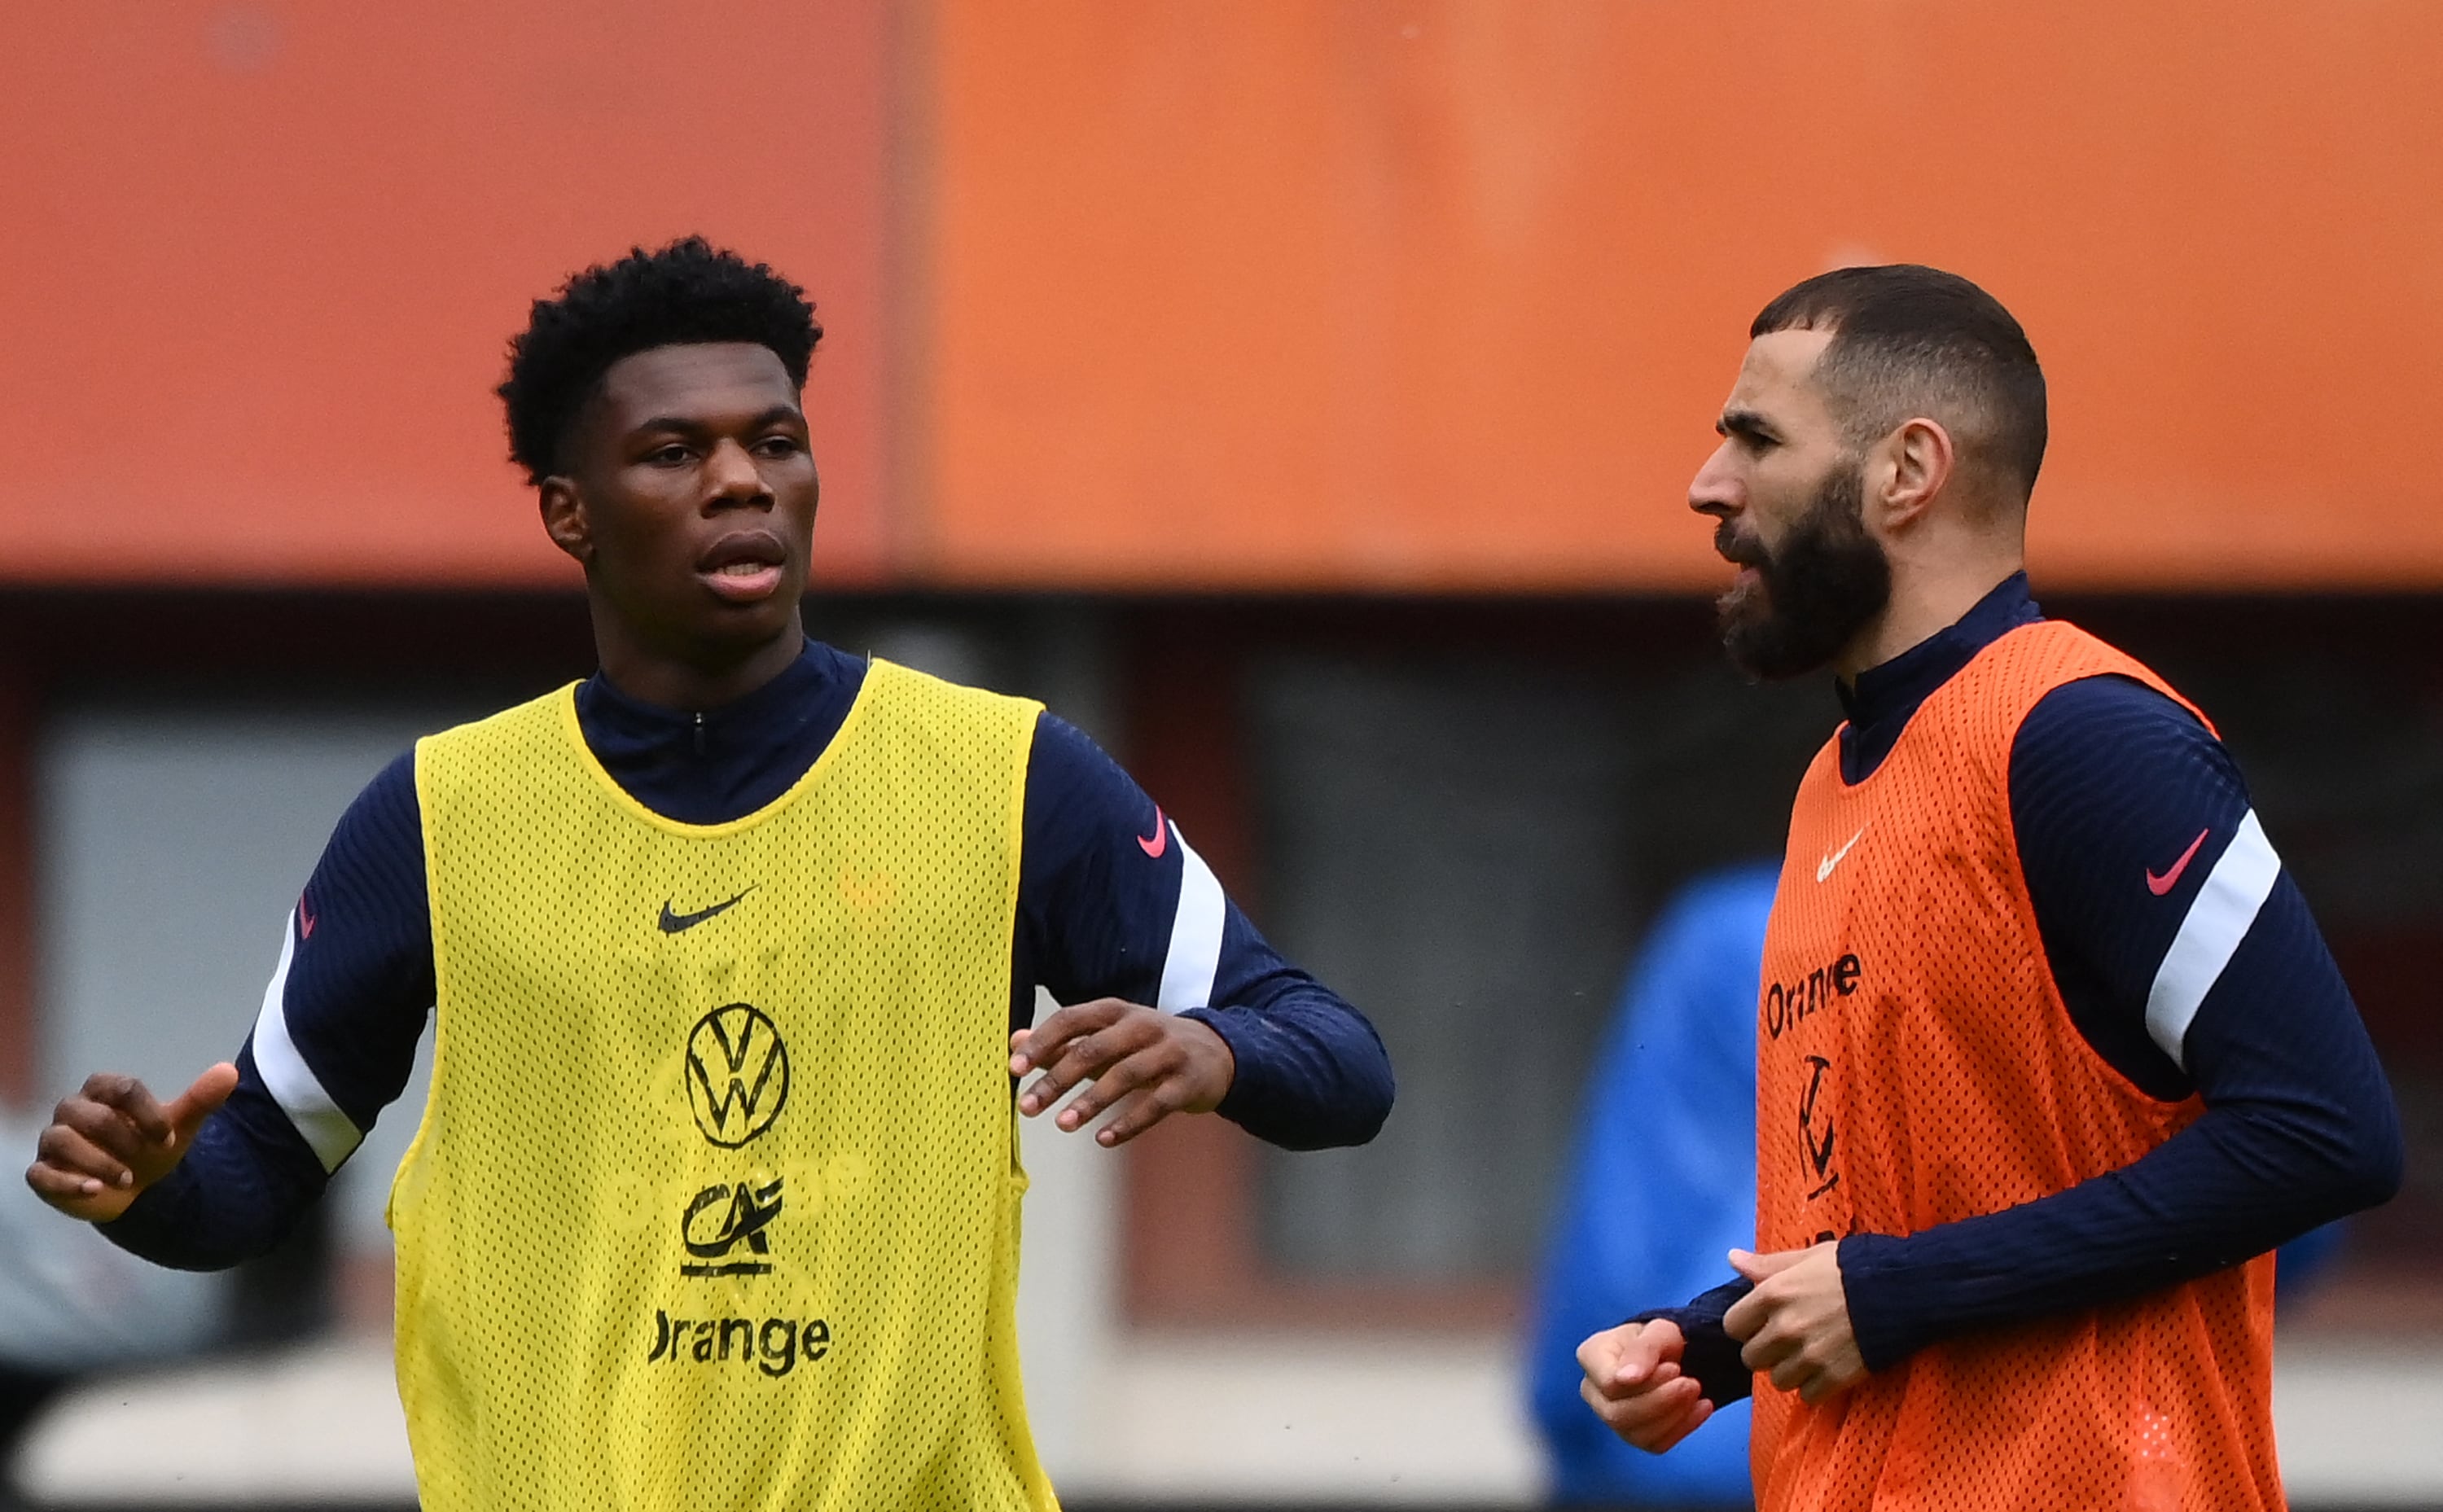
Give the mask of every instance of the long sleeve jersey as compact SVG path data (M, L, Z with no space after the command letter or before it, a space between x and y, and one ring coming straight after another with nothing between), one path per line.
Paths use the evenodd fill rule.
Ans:
M2027 1204L1907 1235L1855 1233L1841 1240L1839 1257L1851 1322L1867 1366L1882 1370L1941 1339L2121 1301L2235 1265L2397 1191L2404 1157L2397 1107L2351 996L2293 879L2268 841L2238 770L2215 735L2177 702L2128 679L2106 676L2070 683L2043 698L2019 728L2008 772L2011 818L2048 963L2078 1033L2137 1088L2165 1102L2199 1096L2205 1110L2195 1122L2130 1165ZM1956 624L1844 687L1840 756L1844 779L1858 783L1879 767L1921 702L2006 630L2042 618L2022 574L1999 585ZM1675 1319L1690 1335L1690 1364L1717 1404L1747 1395L1752 1384L1719 1321L1749 1286L1734 1281L1679 1307L1639 1315Z
M1037 723L1027 773L1012 970L1011 1028L1032 1024L1038 986L1064 1004L1110 996L1198 1017L1223 1038L1235 1057L1234 1082L1219 1112L1261 1139L1295 1149L1364 1142L1386 1118L1394 1090L1388 1060L1373 1029L1356 1010L1275 952L1225 893L1183 833L1114 762L1075 728L1046 713ZM238 1053L239 1085L176 1169L101 1230L129 1250L179 1268L219 1268L269 1249L285 1233L406 1085L435 996L435 964L413 754L400 756L368 785L339 821L290 917L283 950L254 1029ZM703 714L662 709L627 697L599 673L578 688L578 720L589 749L616 782L646 807L680 823L713 824L744 817L780 797L811 768L840 728L866 677L865 660L812 641L787 670L744 699Z

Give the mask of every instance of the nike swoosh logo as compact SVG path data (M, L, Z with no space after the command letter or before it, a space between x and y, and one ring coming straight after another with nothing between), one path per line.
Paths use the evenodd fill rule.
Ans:
M1168 828L1162 810L1157 806L1152 835L1135 837L1138 845L1148 858L1159 859L1166 850Z
M1869 826L1864 826L1841 847L1824 858L1819 864L1815 879L1820 883L1827 881L1831 873L1860 840Z
M670 901L666 901L659 917L658 927L666 934L679 933L718 915L734 906L756 888L754 884L730 899L699 911L684 914L674 913Z
M2200 832L2170 869L2159 877L2149 868L2144 879L2153 896L2161 897L2167 895L2177 884L2211 832L2209 829Z

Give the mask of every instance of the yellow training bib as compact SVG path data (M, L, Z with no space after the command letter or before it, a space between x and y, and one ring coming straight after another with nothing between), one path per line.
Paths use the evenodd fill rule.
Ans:
M1053 1508L1024 1420L1014 1328L1020 1193L1005 1055L1024 775L1038 705L947 684L876 660L842 729L806 777L765 810L724 826L689 826L657 817L620 791L583 746L571 688L420 742L416 756L438 987L435 1063L424 1120L395 1182L398 1378L426 1512Z

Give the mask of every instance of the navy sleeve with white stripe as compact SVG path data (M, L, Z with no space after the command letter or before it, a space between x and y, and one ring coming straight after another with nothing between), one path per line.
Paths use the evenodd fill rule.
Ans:
M276 1246L406 1084L434 995L429 911L412 755L403 755L376 777L342 814L296 907L284 922L278 961L255 1025L238 1057L240 1084L228 1103L205 1124L185 1160L101 1231L133 1252L178 1268L206 1269L230 1266Z
M2394 1101L2351 998L2298 889L2268 840L2228 752L2192 715L2156 692L2122 678L2095 678L2055 690L2025 720L2011 760L2011 802L2019 848L2048 956L2074 1021L2095 1049L2149 1095L2168 1101L2200 1094L2206 1110L2191 1126L2129 1166L2034 1202L1908 1236L1851 1235L1839 1254L1852 1321L1868 1366L1881 1369L1947 1337L2118 1301L2210 1273L2268 1250L2324 1222L2387 1199L2400 1183L2403 1153Z
M1219 1111L1259 1138L1294 1149L1361 1143L1378 1130L1391 1104L1392 1082L1387 1057L1368 1022L1342 999L1279 956L1231 901L1182 832L1111 759L1068 723L1046 714L1039 722L1030 768L1019 925L1019 980L1040 983L1062 1004L1116 996L1207 1022L1230 1047L1237 1064L1233 1084Z

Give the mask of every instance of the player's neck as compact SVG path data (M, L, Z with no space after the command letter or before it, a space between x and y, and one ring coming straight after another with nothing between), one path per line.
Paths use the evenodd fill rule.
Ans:
M1895 562L1893 592L1886 608L1858 634L1835 660L1835 671L1844 683L1853 683L1860 674L1895 659L1958 622L1999 585L2024 568L2021 560L1995 558L1941 570L1905 572Z
M597 654L604 676L620 693L645 703L674 711L704 712L726 706L758 690L793 665L804 647L804 634L799 617L793 613L783 633L740 653L730 648L694 654L653 645L596 621Z

